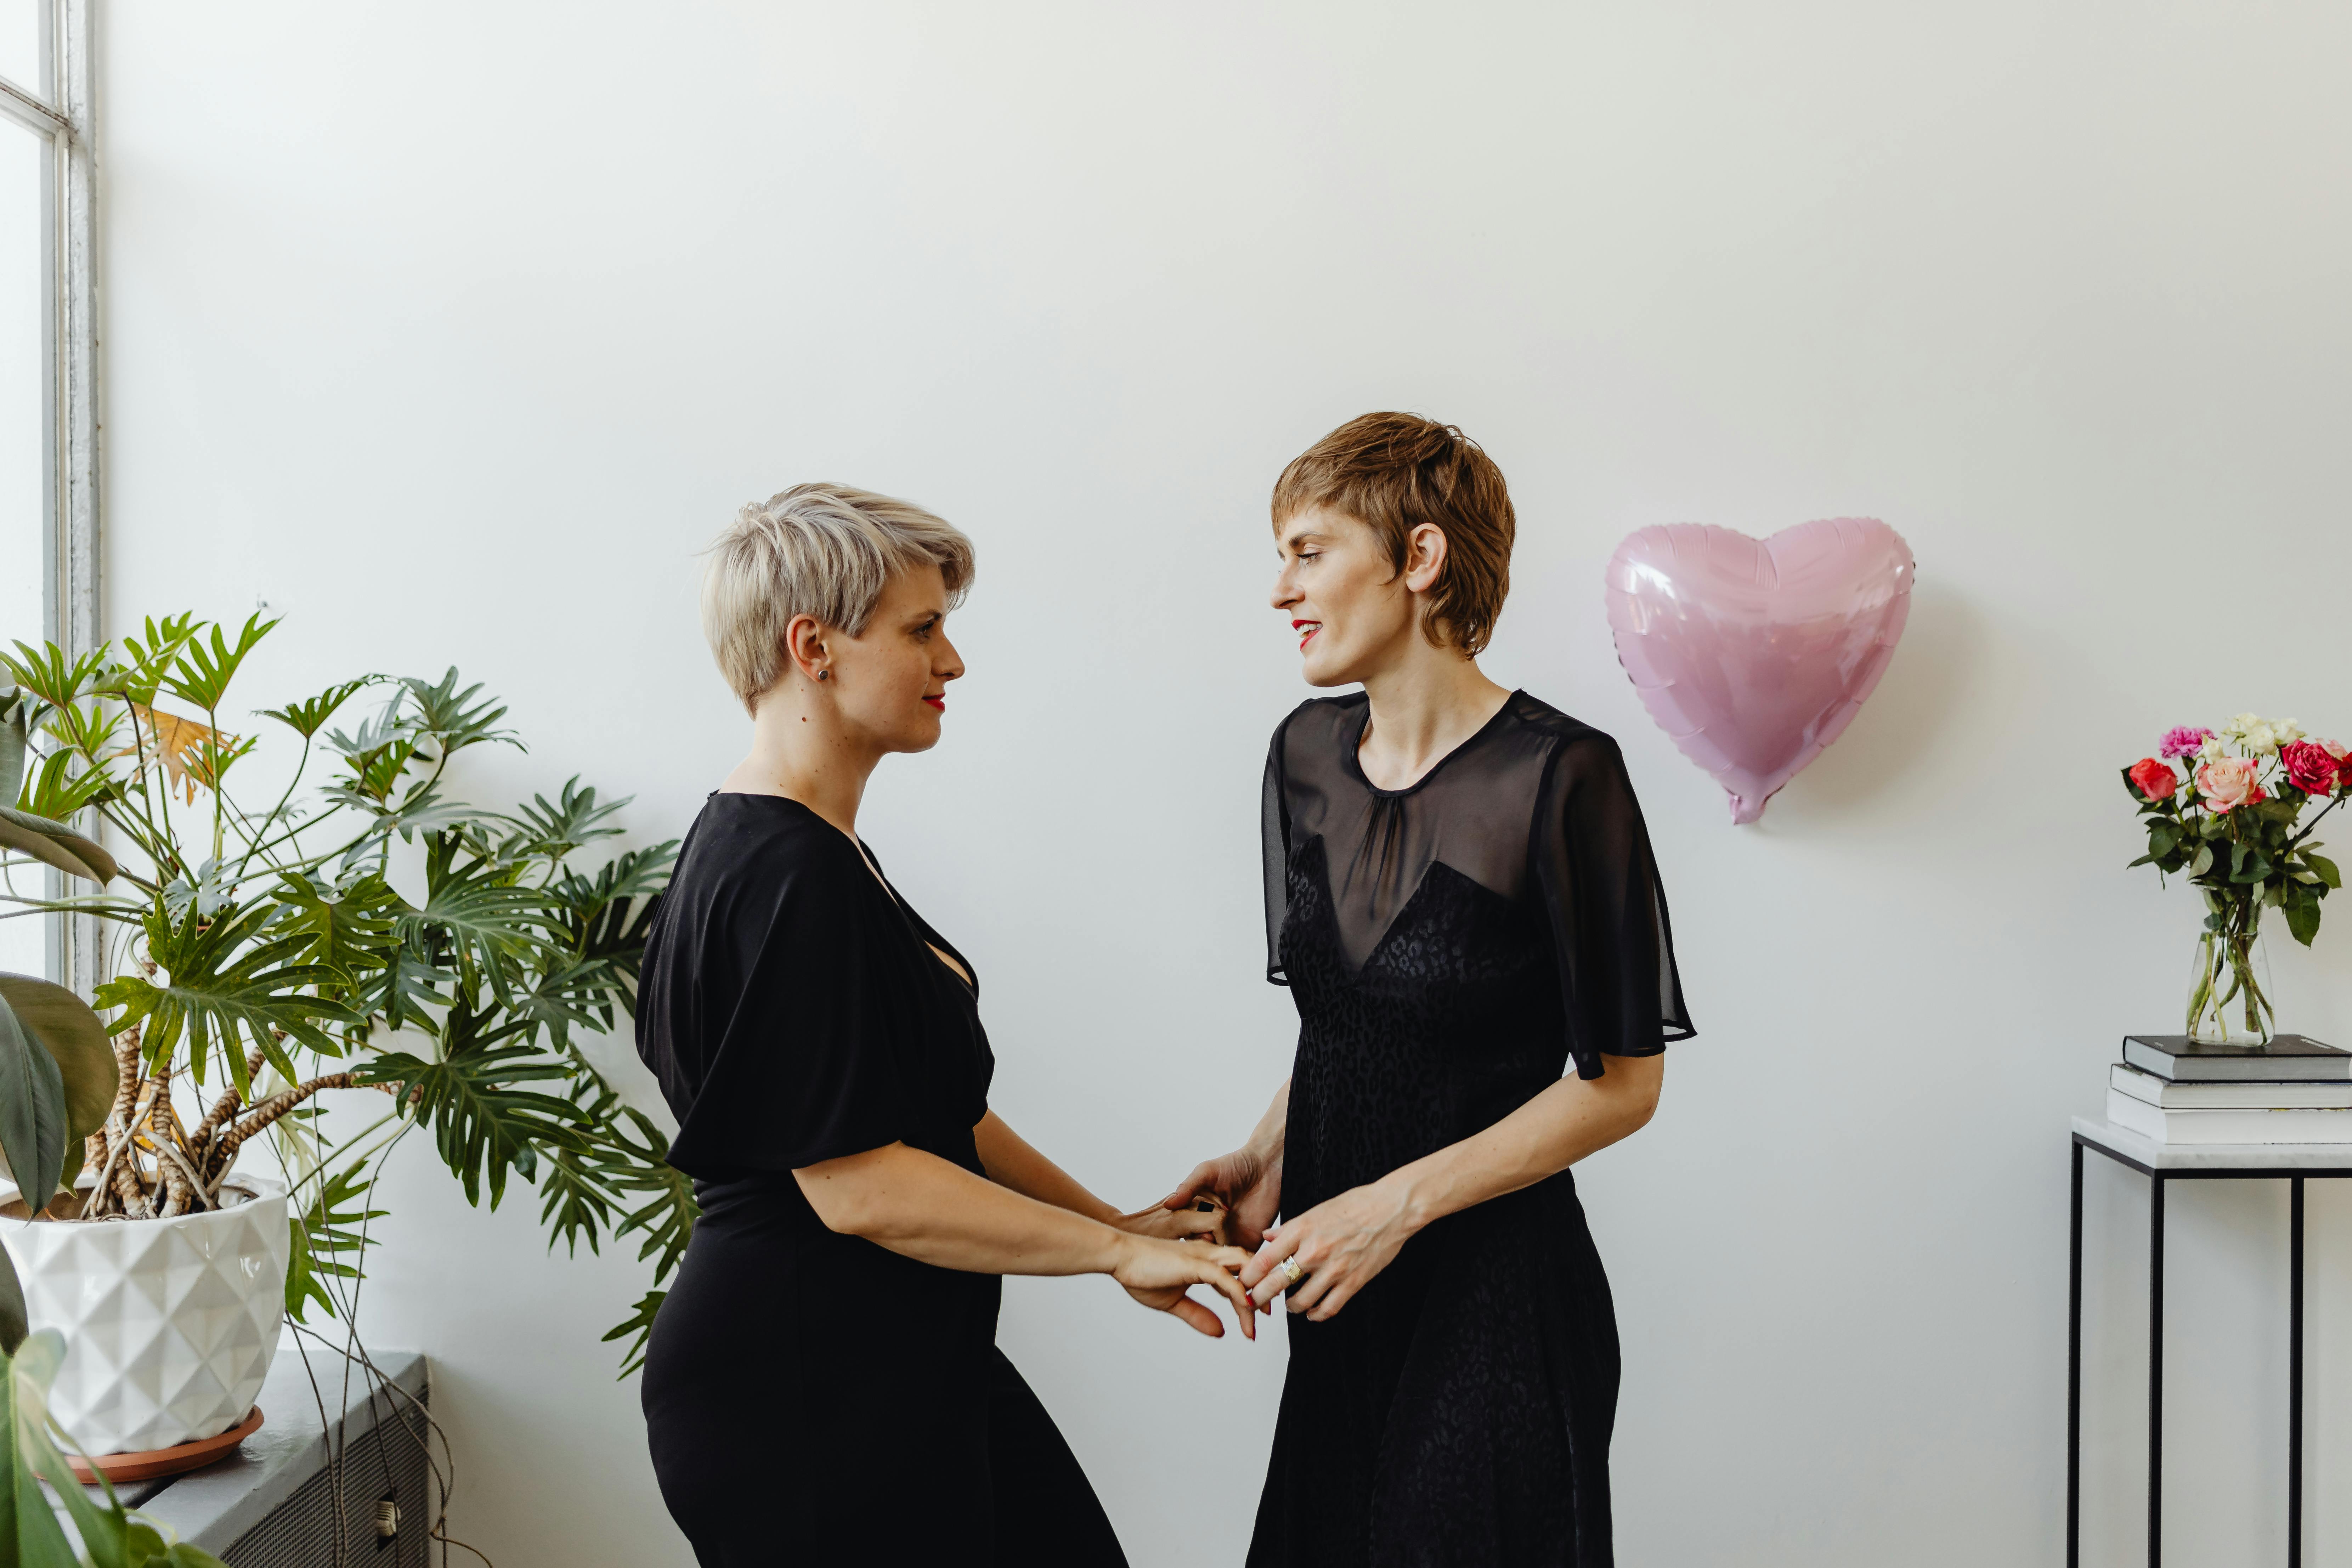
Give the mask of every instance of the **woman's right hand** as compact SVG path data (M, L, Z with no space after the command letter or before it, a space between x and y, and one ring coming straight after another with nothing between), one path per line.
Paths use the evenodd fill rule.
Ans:
M1110 1274L1135 1300L1154 1310L1170 1312L1209 1338L1222 1337L1224 1329L1213 1311L1187 1294L1193 1285L1207 1285L1228 1297L1246 1338L1255 1339L1255 1310L1236 1277L1250 1254L1234 1246L1215 1247L1119 1232L1120 1243Z
M1244 1247L1256 1248L1280 1212L1281 1159L1252 1145L1202 1163L1159 1205L1166 1210L1188 1209L1199 1193L1212 1193L1228 1208L1231 1239Z

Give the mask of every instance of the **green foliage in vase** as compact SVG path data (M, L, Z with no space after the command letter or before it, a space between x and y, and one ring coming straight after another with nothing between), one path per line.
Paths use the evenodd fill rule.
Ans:
M675 859L676 842L603 855L623 805L575 780L507 811L474 806L455 795L451 760L475 746L520 747L499 702L450 670L438 679L361 676L253 716L285 741L292 760L252 802L241 790L261 740L223 727L231 685L275 624L256 617L235 629L182 614L75 658L50 644L1 654L0 903L95 917L111 935L95 1015L71 994L41 981L0 975L0 1144L32 1210L56 1218L159 1217L214 1207L245 1143L267 1133L292 1182L295 1245L287 1310L340 1311L361 1269L382 1162L409 1131L423 1131L469 1200L499 1205L513 1177L540 1188L551 1247L637 1234L660 1285L676 1267L698 1211L656 1125L625 1105L580 1047L581 1034L608 1030L630 1012L653 905ZM379 1112L324 1119L315 1097L328 1089L375 1089ZM176 1081L211 1097L207 1112L189 1126L173 1102ZM44 867L100 886L58 898L38 889ZM121 858L71 825L95 814Z

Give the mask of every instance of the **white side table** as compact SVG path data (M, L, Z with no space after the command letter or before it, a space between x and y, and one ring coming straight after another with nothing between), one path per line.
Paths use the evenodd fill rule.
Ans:
M2158 1143L2102 1121L2073 1118L2070 1262L2067 1544L2067 1568L2079 1568L2084 1153L2088 1148L2150 1178L2150 1319L2147 1517L2148 1568L2161 1568L2161 1533L2164 1237L2166 1185L2179 1180L2279 1179L2290 1182L2291 1331L2287 1500L2287 1568L2302 1568L2302 1540L2305 1180L2352 1177L2352 1144L2175 1145Z

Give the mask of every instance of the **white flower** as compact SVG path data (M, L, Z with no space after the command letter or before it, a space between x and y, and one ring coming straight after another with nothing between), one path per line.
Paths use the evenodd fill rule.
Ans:
M2228 745L2219 734L2209 734L2201 743L2197 753L2199 757L2206 761L2212 761L2228 755Z
M2249 755L2262 755L2275 752L2281 745L2302 737L2304 732L2293 719L2271 721L2247 711L2235 716L2222 727L2222 735L2240 742Z

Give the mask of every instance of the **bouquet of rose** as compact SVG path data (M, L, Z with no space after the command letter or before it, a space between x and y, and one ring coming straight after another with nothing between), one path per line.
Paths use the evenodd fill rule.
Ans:
M2268 986L2254 960L2262 910L2278 909L2297 942L2309 946L2320 925L2322 899L2342 884L2339 872L2311 837L2320 820L2352 791L2352 752L2334 742L2306 738L2295 722L2241 714L2220 730L2178 727L2165 734L2158 753L2122 770L2147 835L2147 852L2130 864L2154 864L2161 874L2182 873L2203 892L2208 907L2189 1000L2189 1034L2210 1043L2258 1043L2268 1039L2275 1025ZM2326 802L2308 824L2297 825L2308 803ZM2225 1010L2231 1002L2242 1002L2242 1020L2233 1023Z

